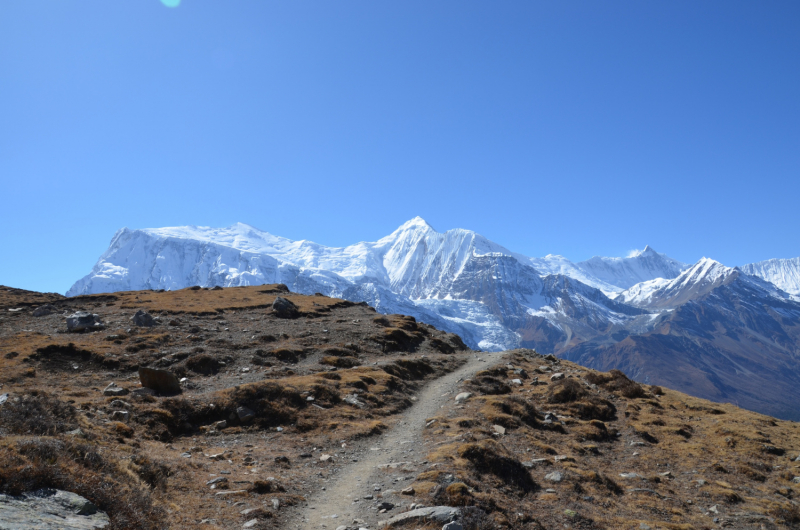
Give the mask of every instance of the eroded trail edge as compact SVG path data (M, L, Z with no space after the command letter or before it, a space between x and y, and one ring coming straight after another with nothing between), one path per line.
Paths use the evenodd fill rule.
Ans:
M472 376L478 371L498 362L507 352L476 353L472 351L464 365L454 371L428 383L418 392L415 404L401 414L392 428L381 436L364 441L352 453L359 456L325 480L321 478L324 489L310 496L307 505L289 521L288 527L309 529L345 527L378 529L377 522L387 518L413 502L413 496L401 495L402 489L415 478L432 447L424 445L422 434L426 426L426 419L436 415L448 400L454 400L459 382ZM396 506L387 513L379 513L381 502L388 502Z

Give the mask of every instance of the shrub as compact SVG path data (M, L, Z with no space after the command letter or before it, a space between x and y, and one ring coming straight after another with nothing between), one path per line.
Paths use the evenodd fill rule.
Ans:
M573 402L588 394L581 384L574 379L568 378L556 382L549 387L546 398L549 403L566 403Z
M18 400L9 399L4 405L0 406L0 432L4 431L9 434L52 435L77 428L76 413L74 407L44 392L33 391L29 394L20 396Z
M477 443L467 444L459 448L459 456L471 462L474 467L481 473L488 473L495 476L505 483L526 492L537 491L539 487L532 478L528 470L517 460L508 454L502 446L493 440L484 440Z

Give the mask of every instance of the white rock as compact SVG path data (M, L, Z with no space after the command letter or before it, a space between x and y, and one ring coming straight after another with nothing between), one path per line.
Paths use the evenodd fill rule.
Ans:
M545 480L547 480L553 482L561 482L563 479L563 474L559 471L555 471L545 475Z
M468 392L461 392L463 393L459 393L455 398L455 402L461 403L467 400L471 397L472 397L472 393Z

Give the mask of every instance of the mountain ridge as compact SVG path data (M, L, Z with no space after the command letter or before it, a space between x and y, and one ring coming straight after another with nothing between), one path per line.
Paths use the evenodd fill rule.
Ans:
M90 274L76 282L67 295L143 289L177 289L198 285L208 287L282 283L298 294L320 294L368 303L384 314L403 313L461 336L470 347L491 351L527 348L583 361L598 369L623 368L633 373L647 374L656 385L660 376L647 371L646 363L669 365L669 357L684 359L691 351L715 349L717 357L760 359L766 374L782 363L796 372L799 367L792 351L784 345L774 350L774 359L764 358L760 352L771 339L758 338L731 345L724 336L756 336L755 329L773 329L773 335L793 339L800 316L800 300L767 281L705 257L689 266L647 247L624 258L595 257L576 264L559 255L531 258L518 254L470 230L454 229L441 233L417 216L376 242L361 242L345 247L329 247L305 240L292 241L241 223L224 228L182 227L118 231ZM724 378L701 375L711 370L726 374L727 367L717 364L710 370L699 355L688 363L698 379L715 388L700 395L712 399L737 399L734 393L723 391L745 373ZM726 287L735 284L738 299L751 298L710 328L698 333L691 318L677 318L703 306L695 321L732 302ZM623 349L631 344L651 344L661 361ZM752 406L773 411L763 400L752 400ZM680 340L657 339L659 335L678 335ZM775 407L784 416L793 412ZM743 307L766 309L747 312ZM670 381L677 389L688 390Z

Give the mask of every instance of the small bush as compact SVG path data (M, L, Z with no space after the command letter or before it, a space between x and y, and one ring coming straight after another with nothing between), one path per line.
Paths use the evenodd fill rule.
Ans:
M193 372L204 375L212 375L218 373L222 366L224 366L218 359L206 354L198 355L189 358L186 362L186 367Z
M21 396L18 401L10 399L0 407L0 434L4 431L9 434L53 435L77 428L76 413L74 407L44 392L35 391L30 394Z
M471 380L470 388L485 395L499 395L511 393L511 387L503 381L493 376L483 375L485 376L477 376Z
M568 378L556 382L549 387L546 398L549 403L566 403L573 402L589 394L582 385L574 379Z
M502 446L493 440L484 440L477 443L467 444L459 448L459 456L471 462L474 467L481 473L487 473L495 476L505 483L526 492L537 491L539 487L532 478L528 470L517 460L508 454Z
M591 384L602 386L608 390L618 393L627 398L638 398L645 397L646 393L643 387L637 383L631 380L622 372L616 369L606 373L589 373L584 378Z
M361 363L357 358L349 356L343 357L330 356L326 356L320 360L320 364L323 364L340 368L352 368L360 365Z

